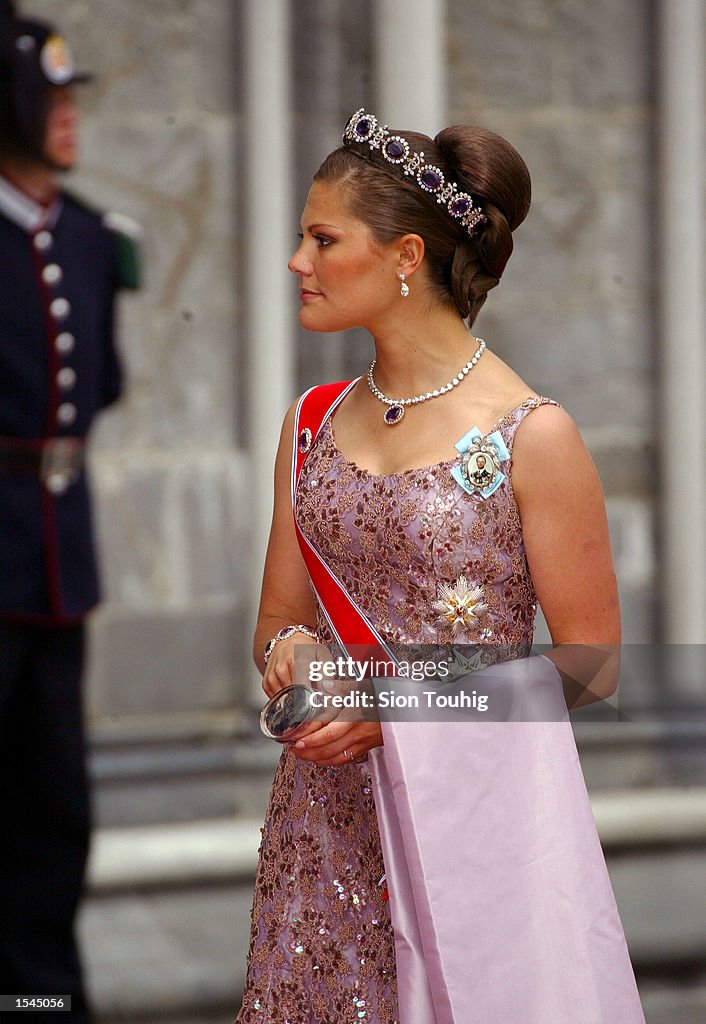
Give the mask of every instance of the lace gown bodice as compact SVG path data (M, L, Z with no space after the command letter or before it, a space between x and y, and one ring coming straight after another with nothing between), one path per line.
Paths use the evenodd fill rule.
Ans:
M503 484L487 499L463 489L449 471L460 462L460 456L440 463L387 476L375 476L346 459L336 446L331 419L325 423L304 465L297 492L296 513L299 526L387 642L396 643L488 643L524 646L531 642L535 611L535 595L526 560L519 514L508 469ZM442 585L453 587L462 575L472 585L481 587L488 614L468 628L454 630L434 606ZM526 414L549 399L531 398L504 416L496 427L511 452L515 430ZM326 632L324 620L318 626Z

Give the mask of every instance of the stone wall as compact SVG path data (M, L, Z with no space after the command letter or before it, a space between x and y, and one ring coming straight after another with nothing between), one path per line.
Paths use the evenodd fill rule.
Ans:
M477 122L508 137L525 157L533 178L533 209L516 236L516 249L500 287L489 298L477 328L533 387L558 399L575 418L596 461L607 495L627 643L655 639L653 507L655 495L655 300L653 275L656 224L651 212L655 192L653 6L648 0L515 0L510 4L469 4L454 0L449 5L449 121Z
M229 713L252 676L242 622L248 550L248 473L242 372L245 356L238 272L248 254L241 227L245 198L237 188L242 152L241 5L224 0L35 0L22 8L58 22L82 65L99 72L99 83L84 90L83 160L70 185L98 205L128 214L142 224L145 288L122 302L120 335L130 380L124 401L104 417L96 435L93 458L107 601L94 623L89 706L97 728L127 716L154 716L154 722L204 711ZM493 5L448 0L449 120L481 123L506 135L526 157L534 179L534 211L517 234L516 251L500 288L492 294L477 324L478 332L537 389L564 402L584 432L606 486L629 640L652 637L654 370L653 238L651 4L646 0L519 0ZM298 203L322 155L336 144L346 117L360 104L375 104L371 59L372 0L296 0L294 24L293 122L296 129ZM350 337L297 335L300 385L362 371L370 355L369 342L355 331Z

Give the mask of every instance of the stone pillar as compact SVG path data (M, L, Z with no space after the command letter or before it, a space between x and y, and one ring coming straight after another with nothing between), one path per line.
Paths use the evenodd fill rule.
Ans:
M264 559L272 512L272 470L282 416L294 396L293 369L293 284L286 266L294 235L291 190L293 163L289 134L290 111L289 0L248 0L245 9L244 54L246 71L246 166L247 224L245 252L246 300L251 476L249 508L251 526L250 568L250 602L246 615L254 628Z
M375 68L377 92L375 113L390 126L402 129L413 129L433 136L444 126L446 87L446 60L445 47L446 25L446 6L444 0L379 0L375 6Z
M662 516L662 578L668 599L663 607L665 642L696 645L706 643L706 519L706 399L704 345L706 330L706 262L704 117L704 31L703 0L662 0L659 6L659 213L660 235L658 280L660 316L661 385L660 389Z

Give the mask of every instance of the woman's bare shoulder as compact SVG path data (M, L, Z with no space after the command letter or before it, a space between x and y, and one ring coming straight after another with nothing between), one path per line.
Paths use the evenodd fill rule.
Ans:
M533 498L539 500L542 494L555 501L560 494L577 493L587 487L593 489L600 486L595 466L576 424L567 411L559 405L544 403L538 405L525 416L517 428L513 446L513 486L519 498L531 491Z
M522 420L517 429L515 440L515 452L538 455L547 452L547 446L584 445L577 425L569 413L559 404L546 396L531 392L526 398L537 403Z

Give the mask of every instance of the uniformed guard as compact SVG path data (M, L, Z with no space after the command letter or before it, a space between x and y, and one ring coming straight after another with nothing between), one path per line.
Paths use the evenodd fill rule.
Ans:
M89 804L84 761L81 691L85 619L100 598L85 466L86 439L95 415L118 398L121 390L120 367L113 340L113 306L116 291L123 285L136 286L134 248L96 213L58 187L58 174L75 165L78 120L71 90L89 76L77 73L66 42L52 26L18 18L7 0L0 3L0 763L3 837L0 843L0 990L3 994L72 995L72 1021L89 1019L73 930L89 840Z

